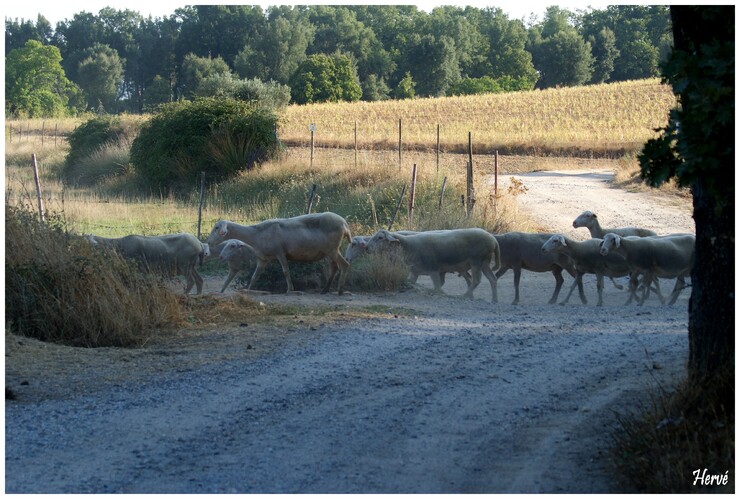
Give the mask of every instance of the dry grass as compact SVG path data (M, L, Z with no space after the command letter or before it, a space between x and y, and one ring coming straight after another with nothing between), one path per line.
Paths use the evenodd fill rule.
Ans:
M359 103L335 103L288 107L279 131L280 139L292 145L308 145L310 138L308 124L317 123L316 144L329 147L354 147L354 129L357 121L359 148L364 149L393 149L398 145L398 121L402 120L402 144L407 149L433 150L436 146L438 123L442 150L461 153L467 150L468 131L472 133L476 151L490 153L496 150L506 154L555 154L573 156L617 156L640 149L645 141L655 135L654 129L666 125L669 111L677 103L670 88L653 79L590 86L499 94Z
M617 434L614 455L615 462L625 481L642 493L734 493L735 480L734 431L734 365L728 369L722 370L711 379L697 385L692 385L686 382L673 393L660 392L654 397L652 406L644 409L642 413L620 418L620 423L623 431ZM723 486L695 484L695 470L706 470L708 475L728 475L728 483Z

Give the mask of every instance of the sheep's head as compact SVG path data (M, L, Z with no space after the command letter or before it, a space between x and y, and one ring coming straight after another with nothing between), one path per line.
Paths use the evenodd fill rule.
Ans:
M227 261L234 258L239 258L252 257L254 254L253 249L247 244L239 240L231 239L224 246L220 254L220 259L223 261Z
M597 218L596 214L592 212L588 211L584 211L574 220L572 224L574 228L585 227L589 228L593 225Z
M224 220L220 220L214 224L214 226L207 239L207 243L212 245L216 245L225 240L228 233L228 223Z
M345 254L345 258L350 262L366 252L367 248L367 242L366 238L359 236L354 236Z
M613 233L606 233L600 245L600 254L604 256L608 255L610 249L620 247L621 240L620 236Z
M548 239L543 245L541 249L542 253L545 253L557 251L562 248L566 247L567 243L564 236L560 234L555 234Z

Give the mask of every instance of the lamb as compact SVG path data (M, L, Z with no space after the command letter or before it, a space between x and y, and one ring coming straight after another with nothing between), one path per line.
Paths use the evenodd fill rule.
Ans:
M99 245L113 249L123 257L138 260L149 270L159 271L169 275L182 275L186 277L185 294L189 293L195 283L198 295L202 292L203 280L196 269L196 264L209 254L210 250L208 245L200 242L195 236L185 233L154 236L130 235L119 238L108 238L91 235L85 236L94 245Z
M496 274L497 280L511 268L514 272L515 297L512 304L519 304L519 285L522 269L535 272L552 272L556 282L556 286L551 298L548 303L553 305L556 301L564 281L561 271L566 270L571 276L576 277L575 268L571 260L565 255L561 253L543 253L541 249L543 244L554 234L514 232L499 234L493 234L499 245L501 255L501 265ZM578 283L581 287L580 291L583 295L582 283Z
M618 254L624 257L632 272L644 275L642 283L649 283L656 277L671 278L676 278L676 283L670 297L668 305L674 304L682 290L686 285L684 278L689 275L693 266L695 251L695 236L691 234L679 234L660 237L636 238L626 238L614 233L607 233L600 245L600 251L602 255ZM639 304L643 304L648 294L648 290L645 290Z
M368 241L367 248L371 251L373 247L388 243L400 245L413 273L420 274L429 274L433 282L435 292L441 293L441 281L440 274L446 272L459 272L472 271L472 278L464 297L473 298L473 291L480 282L482 272L490 282L492 291L492 302L497 303L496 277L492 271L499 268L501 261L499 246L495 238L483 229L469 228L437 232L433 231L409 235L394 234L386 230L380 230Z
M582 303L587 303L582 286L582 276L586 273L595 274L597 278L598 306L603 306L603 282L604 276L611 277L620 277L630 275L630 298L627 303L630 303L635 296L636 284L636 276L632 275L625 259L613 253L603 257L600 252L601 239L592 239L580 242L572 240L561 234L555 234L544 243L541 249L542 253L553 252L559 252L569 257L573 262L576 272L576 280L570 289L568 296L561 304L566 304L576 285L580 283L579 292Z
M574 220L572 224L574 228L587 227L592 238L602 239L606 233L614 233L623 237L630 236L642 237L655 236L658 234L652 230L635 227L631 227L603 229L600 225L596 214L590 211L584 211Z
M237 239L229 239L215 246L212 253L214 258L218 258L228 264L229 269L229 273L219 293L224 292L229 284L241 269L242 270L250 263L259 259L254 249L249 245Z
M328 292L339 269L338 294L342 294L349 264L338 249L344 239L351 241L351 232L345 219L335 213L327 212L293 217L267 220L254 225L247 226L224 220L216 222L207 240L209 244L216 245L228 239L237 239L250 245L254 250L257 257L257 264L247 289L251 290L268 262L277 259L281 266L286 280L288 294L295 291L289 272L288 261L314 262L326 258L330 260L330 270L328 280L321 293Z

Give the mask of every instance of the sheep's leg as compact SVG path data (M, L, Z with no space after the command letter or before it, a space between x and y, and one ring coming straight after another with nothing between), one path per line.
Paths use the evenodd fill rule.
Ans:
M321 294L326 294L330 289L338 270L338 266L336 262L330 259L329 264L329 273L325 287L321 290Z
M489 281L491 285L492 293L492 303L498 303L497 292L497 279L495 275L488 264L484 264L482 268L483 273Z
M676 301L682 290L687 287L683 276L679 276L676 281L674 288L670 296L669 305L673 305Z
M290 274L287 257L283 254L275 255L282 268L283 274L285 278L287 286L286 293L292 293L295 291Z
M639 301L636 292L638 288L638 280L639 274L632 272L629 277L629 284L628 288L629 290L629 296L628 300L624 303L625 306L631 304L633 300Z
M660 288L659 280L656 276L651 283L648 283L648 289L647 291L649 296L650 291L654 291L655 293L658 297L662 305L666 304L665 303L665 299L663 295ZM655 285L655 287L652 287L653 282Z
M267 264L266 260L259 259L256 266L248 286L247 285L247 290L251 290L261 274ZM292 287L292 282L291 285Z
M236 275L238 273L239 269L231 269L229 274L226 279L221 289L220 293L223 293L229 284ZM251 281L250 283L250 288L251 286Z
M194 265L192 269L192 274L195 279L196 289L196 294L200 295L202 293L204 281L203 279L197 271L197 270Z
M614 287L619 290L623 290L624 288L624 287L616 282L613 277L610 277L610 279Z
M520 296L519 295L519 286L521 275L521 267L513 267L514 275L515 297L511 305L515 305L519 303Z
M548 303L549 304L555 304L560 291L564 283L564 279L562 275L562 267L558 270L553 270L552 273L555 278L556 282L556 286L552 296ZM516 287L517 299L518 301L518 284Z
M430 277L433 283L434 287L434 292L437 293L443 294L442 289L441 291L442 284L439 272L430 272Z
M337 252L333 260L334 264L338 267L339 271L338 290L338 295L344 294L344 286L346 278L350 265L350 263L345 259L343 255L337 251Z
M603 294L604 282L604 278L603 274L597 274L597 287L598 299L597 306L603 306Z
M192 271L189 269L183 274L186 278L186 283L184 289L184 294L188 295L193 286L195 282L195 281L192 275Z
M647 294L650 284L653 280L653 275L650 271L643 274L642 284L643 290L642 296L637 305L643 305L647 297Z
M584 290L582 280L584 273L577 272L574 281L569 290L569 292L565 299L559 304L563 305L567 304L576 286L578 287L579 293L580 298L583 304L587 304L587 301Z
M480 267L471 268L472 272L472 281L469 285L467 290L464 296L468 298L473 298L473 292L475 288L480 284L481 278L482 268Z

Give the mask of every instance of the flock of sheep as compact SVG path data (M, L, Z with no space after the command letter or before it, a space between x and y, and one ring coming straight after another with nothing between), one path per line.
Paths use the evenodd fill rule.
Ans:
M246 262L257 262L247 289L251 289L269 261L279 260L290 293L294 290L288 261L312 262L324 259L329 261L329 277L321 293L328 292L338 272L338 293L343 294L345 281L351 262L368 252L382 253L391 246L400 247L411 272L412 282L420 275L430 275L436 293L441 291L446 273L457 273L465 279L468 287L464 296L471 298L483 275L491 284L492 302L497 303L497 279L510 269L514 272L515 304L519 302L519 286L522 269L534 272L552 272L556 286L548 303L556 302L564 281L562 274L564 270L575 278L563 303L567 302L577 286L582 303L587 304L582 279L584 274L596 274L599 307L603 304L604 277L629 277L629 296L626 305L635 300L641 305L654 290L662 304L666 301L660 289L659 279L677 279L667 303L673 304L686 284L694 259L695 236L691 234L675 234L659 236L653 231L634 227L602 229L595 213L585 211L573 221L573 228L587 227L593 239L578 242L559 234L512 232L495 235L478 228L418 232L381 230L370 236L352 236L345 218L330 212L270 220L247 226L224 220L216 222L205 244L187 233L158 236L131 235L120 238L87 236L91 243L112 248L124 257L141 260L148 266L186 277L185 293L189 293L195 283L198 295L202 292L203 280L195 268L207 256L217 257L228 264L230 271L222 287L222 293ZM344 254L339 251L345 238L349 243Z

